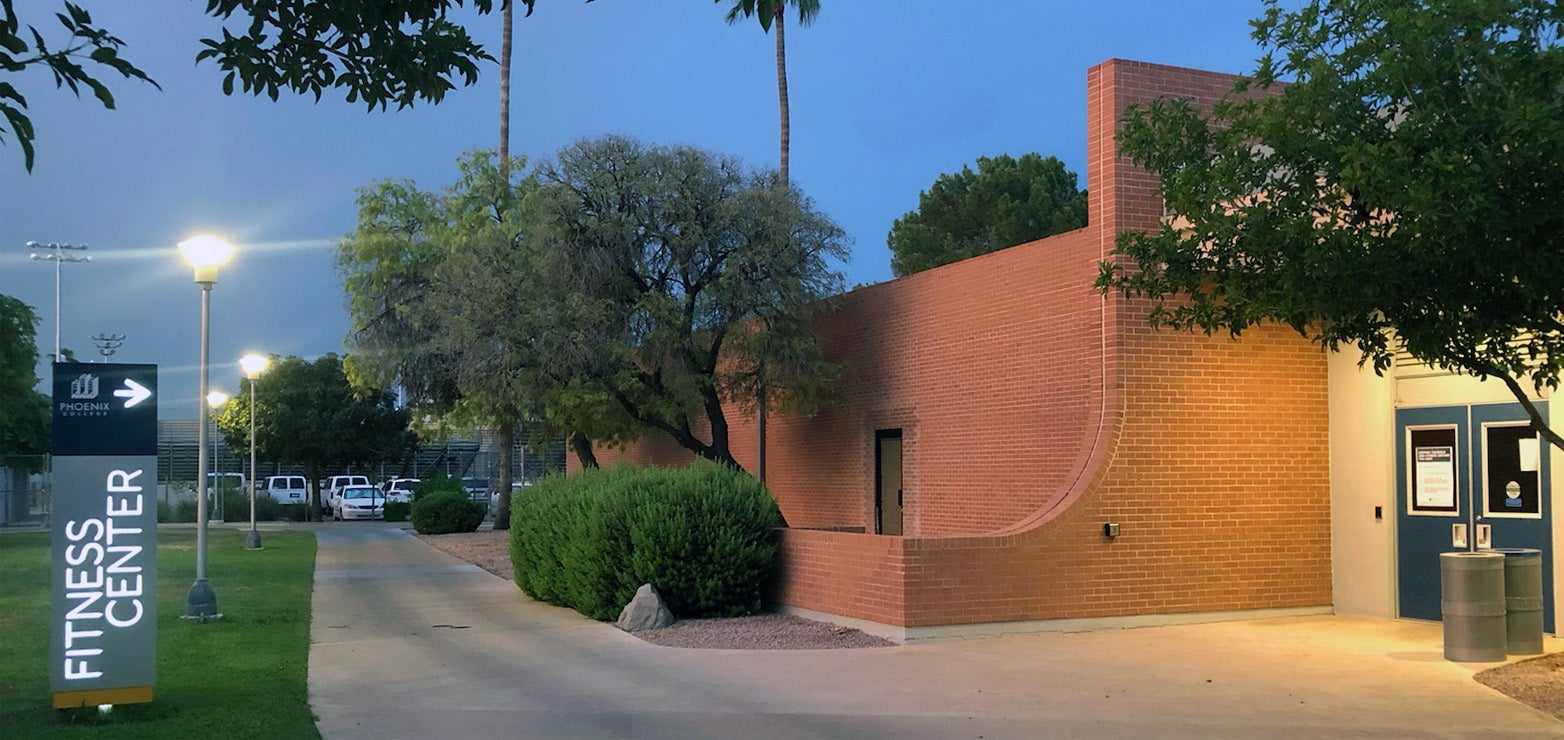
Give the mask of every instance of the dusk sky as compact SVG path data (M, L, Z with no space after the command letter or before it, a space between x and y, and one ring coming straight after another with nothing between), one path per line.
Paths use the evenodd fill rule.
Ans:
M201 0L80 0L96 21L126 41L122 53L163 87L98 74L118 98L116 111L56 89L46 73L8 77L29 100L38 154L30 174L9 130L0 146L0 289L37 309L39 351L53 352L54 263L30 260L26 241L87 244L92 263L63 265L62 343L84 361L100 359L88 335L114 332L128 337L112 361L158 364L162 419L194 418L197 406L200 292L173 245L200 232L219 234L239 247L213 291L212 386L239 391L238 357L249 351L311 358L343 350L349 323L333 255L336 241L356 225L356 190L382 178L409 179L432 191L452 182L459 154L497 146L498 67L486 64L478 84L453 91L439 106L370 113L330 92L321 101L286 93L279 100L221 93L221 73L213 62L194 63L200 38L221 35ZM1034 0L826 0L814 26L787 26L793 181L850 234L853 259L841 267L850 286L891 279L885 233L935 179L983 156L1031 152L1058 156L1085 182L1085 80L1088 67L1113 57L1238 73L1252 71L1258 54L1247 23L1264 9L1260 0L1041 2ZM722 20L728 4L701 0L540 0L532 17L517 19L511 150L540 162L575 140L613 133L659 144L688 144L739 157L752 167L776 167L778 127L773 40L752 20L731 27ZM15 0L16 13L57 45L59 0ZM473 35L498 57L499 15L469 21Z

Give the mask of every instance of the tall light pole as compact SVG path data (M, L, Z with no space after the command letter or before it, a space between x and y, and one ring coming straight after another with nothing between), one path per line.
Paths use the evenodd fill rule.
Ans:
M250 382L249 424L249 437L250 475L249 479L250 521L251 525L245 544L246 549L254 550L262 547L261 539L256 526L256 433L256 384L269 363L268 358L256 353L250 353L238 360L242 370Z
M208 474L208 478L212 481L214 489L212 493L213 503L212 520L221 524L225 519L224 514L222 482L216 474ZM209 391L206 396L206 402L214 416L230 398L229 394L223 391L214 389ZM222 467L218 462L218 448L215 425L213 423L211 455L213 470L217 473L223 472Z
M194 269L194 279L201 289L201 316L198 409L208 393L209 367L210 295L212 287L217 280L218 268L232 257L235 249L231 244L210 235L199 235L178 244L186 262ZM197 551L196 576L188 594L185 617L205 622L218 618L215 595L206 578L206 549L207 535L206 492L207 444L206 435L207 415L203 409L198 418L198 472Z
M35 250L29 257L34 260L46 260L55 262L55 315L54 362L63 362L61 355L61 333L60 329L61 309L61 264L66 263L82 263L91 261L91 256L82 253L88 249L88 245L77 245L58 243L41 244L35 241L29 241L24 244L29 248Z

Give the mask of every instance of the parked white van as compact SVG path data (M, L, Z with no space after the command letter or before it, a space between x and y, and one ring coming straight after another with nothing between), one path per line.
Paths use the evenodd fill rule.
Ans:
M265 479L265 491L276 501L283 504L304 504L307 500L308 494L305 476L271 476Z

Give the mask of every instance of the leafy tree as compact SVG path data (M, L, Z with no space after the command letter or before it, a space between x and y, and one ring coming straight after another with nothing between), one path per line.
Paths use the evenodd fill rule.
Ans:
M959 173L941 175L928 190L919 194L919 208L896 219L886 240L891 251L893 273L902 276L1086 226L1087 220L1087 192L1077 187L1077 177L1056 157L1027 153L1018 160L1008 155L978 158L976 173L965 165Z
M62 4L64 11L54 16L69 34L61 45L52 48L35 26L27 25L25 37L11 0L0 0L0 72L7 76L18 74L30 67L49 69L57 88L67 88L79 96L83 87L91 90L95 98L107 109L116 108L112 92L88 70L87 64L99 65L130 79L138 79L158 87L154 81L132 63L118 55L123 42L104 29L94 26L90 13L69 1ZM23 153L25 168L31 172L35 157L34 141L36 133L27 112L28 100L12 83L0 76L0 114L6 119L0 126L0 142L9 127Z
M355 390L349 383L341 360L334 354L327 354L310 363L294 355L277 360L256 383L256 451L259 458L304 465L311 490L309 517L320 516L318 481L344 466L398 458L417 443L416 435L409 431L409 413L395 407L394 394L384 390ZM249 419L249 393L237 394L223 409L216 422L231 448L248 451Z
M461 159L459 181L441 193L424 192L408 182L382 182L361 191L359 227L341 241L338 257L354 318L352 372L370 383L399 384L408 392L411 405L445 424L494 428L500 450L498 529L508 526L509 491L513 476L510 455L519 426L540 418L540 338L558 326L537 295L545 289L546 276L535 268L535 254L521 201L534 184L517 174L523 165L480 152Z
M277 99L281 90L313 95L318 101L329 88L345 89L347 102L363 102L370 110L394 104L400 109L418 102L439 103L458 79L466 86L478 80L478 62L495 60L449 15L465 4L463 0L377 0L371 3L343 0L208 0L206 14L228 21L238 20L237 27L224 27L221 39L204 39L196 60L213 59L225 73L223 88L228 95L236 89ZM472 0L471 6L482 15L493 11L495 0ZM531 13L535 0L519 0Z
M738 161L691 148L647 146L624 138L608 137L578 143L560 152L556 164L541 169L542 188L536 195L537 217L545 227L546 272L568 287L570 328L577 340L569 376L575 383L568 397L553 403L605 398L615 414L636 424L623 430L630 437L642 425L667 433L682 446L706 458L738 467L730 452L724 400L753 405L755 385L763 380L773 390L773 401L804 407L821 400L823 362L806 323L807 314L821 299L840 290L842 277L828 268L826 259L846 257L843 231L794 188L783 187L776 173L747 173Z
M1546 426L1521 384L1526 377L1538 389L1557 387L1564 358L1564 293L1557 278L1564 266L1564 11L1552 0L1312 0L1293 12L1272 0L1255 24L1254 37L1267 48L1255 74L1205 118L1186 101L1164 100L1130 110L1120 140L1124 153L1160 177L1164 196L1179 218L1150 233L1121 234L1115 262L1102 264L1099 287L1153 299L1153 325L1237 334L1258 323L1278 320L1331 350L1354 345L1378 373L1389 368L1398 344L1425 363L1503 382L1528 411L1536 428L1557 446L1564 440Z
M47 453L51 447L50 430L51 414L49 397L34 390L39 381L36 375L38 356L36 344L36 326L38 319L32 308L12 296L0 294L0 455L41 455Z
M820 9L819 0L715 0L718 4L726 2L731 5L725 17L726 23L735 24L746 18L755 17L765 32L769 33L774 23L780 124L779 166L780 180L784 183L789 183L790 139L790 113L786 66L784 30L786 7L791 6L797 10L800 27L810 25L818 15Z
M469 86L478 80L480 62L496 60L449 16L469 3L458 0L207 0L205 13L227 22L219 39L204 39L196 61L213 60L224 73L222 87L226 95L238 90L277 99L283 90L320 97L329 89L343 90L346 101L363 103L368 109L405 108L420 102L436 104L459 82ZM13 0L0 0L0 72L10 75L37 64L52 71L56 84L78 93L87 86L107 109L115 107L111 91L82 64L89 61L155 86L156 82L118 54L124 42L94 24L86 10L66 1L58 19L71 35L60 49L50 49L33 26L26 26L31 46L13 9ZM16 137L30 171L33 164L35 131L25 110L28 101L11 83L0 80L0 114ZM520 3L529 17L537 0L499 0L504 30L501 55L501 153L508 151L510 52L514 3ZM496 0L472 0L470 5L479 15L493 12Z

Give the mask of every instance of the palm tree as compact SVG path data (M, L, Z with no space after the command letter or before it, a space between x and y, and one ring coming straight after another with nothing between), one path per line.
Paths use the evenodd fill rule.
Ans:
M500 86L500 112L498 158L502 173L508 171L510 127L510 92L513 38L513 3L509 0L504 0L502 6L502 32L499 82ZM528 14L531 15L532 3L528 2Z
M746 18L757 17L764 31L769 32L774 22L775 28L776 60L780 117L780 138L779 171L783 183L789 182L790 130L790 118L788 96L784 31L784 11L789 4L797 9L800 26L809 26L819 14L819 0L716 0L716 2L728 2L732 4L725 18L729 24L735 24Z

